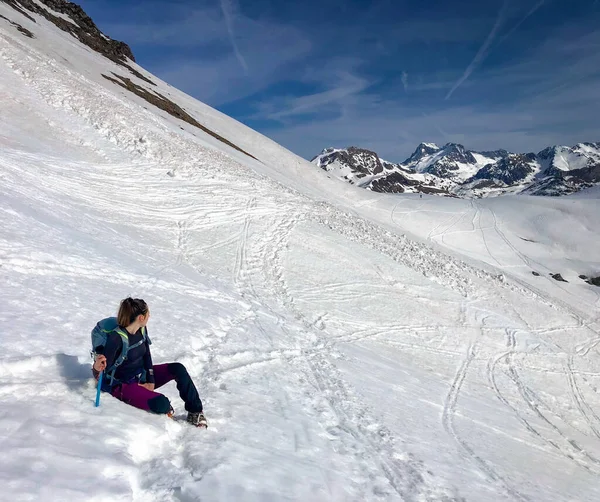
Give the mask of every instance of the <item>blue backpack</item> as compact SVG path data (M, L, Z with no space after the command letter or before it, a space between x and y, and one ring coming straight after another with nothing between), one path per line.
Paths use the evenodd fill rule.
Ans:
M94 359L97 351L101 347L105 347L107 342L108 334L114 332L120 335L123 343L122 351L111 366L105 369L105 373L109 378L110 385L119 381L115 379L114 375L118 367L127 359L127 355L129 351L145 343L151 344L146 328L142 326L142 333L143 337L141 341L129 347L129 342L128 333L119 326L116 317L111 317L99 321L94 328L91 333L92 349L91 354Z

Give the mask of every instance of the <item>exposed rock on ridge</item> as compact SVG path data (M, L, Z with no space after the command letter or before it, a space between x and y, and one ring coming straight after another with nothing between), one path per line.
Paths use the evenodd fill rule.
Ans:
M112 39L101 32L92 20L79 5L65 0L38 0L39 4L33 0L0 0L8 5L35 23L35 19L30 13L34 13L42 16L62 30L69 33L82 43L116 63L126 68L136 76L154 85L150 80L127 63L128 60L135 62L134 56L130 48L126 43ZM70 19L68 20L56 14L62 14ZM42 7L39 3L44 4L47 8Z

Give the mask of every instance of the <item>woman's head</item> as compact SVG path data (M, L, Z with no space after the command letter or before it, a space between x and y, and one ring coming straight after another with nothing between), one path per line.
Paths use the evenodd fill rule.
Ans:
M121 301L118 313L117 320L118 324L125 327L129 326L135 322L138 321L141 326L145 326L149 318L149 311L148 306L143 299L134 299L129 297Z

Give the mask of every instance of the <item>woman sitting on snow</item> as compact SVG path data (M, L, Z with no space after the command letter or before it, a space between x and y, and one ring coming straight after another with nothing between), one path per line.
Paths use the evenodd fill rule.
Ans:
M141 299L126 298L121 302L117 319L112 318L115 325L108 329L100 324L94 329L101 331L106 340L106 344L95 348L96 357L93 367L94 376L98 378L101 371L108 369L107 375L103 376L102 389L118 399L133 406L150 412L172 416L174 412L167 397L154 391L172 380L176 381L178 390L188 412L187 422L200 427L207 427L207 422L202 412L203 407L198 392L185 367L179 363L153 365L146 330L146 326L150 317L150 313L146 302ZM120 357L123 351L124 341L128 348L124 359ZM119 365L113 370L114 363L119 361Z

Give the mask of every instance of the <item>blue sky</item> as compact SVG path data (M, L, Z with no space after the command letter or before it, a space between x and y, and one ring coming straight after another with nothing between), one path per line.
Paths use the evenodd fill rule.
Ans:
M391 161L404 161L420 142L459 142L478 150L506 149L520 152L537 151L552 144L573 144L584 141L600 141L600 0L375 0L371 1L315 0L292 2L277 0L144 0L80 0L80 4L106 34L129 43L139 64L176 87L265 134L305 158L316 156L324 147L354 145L372 149Z

